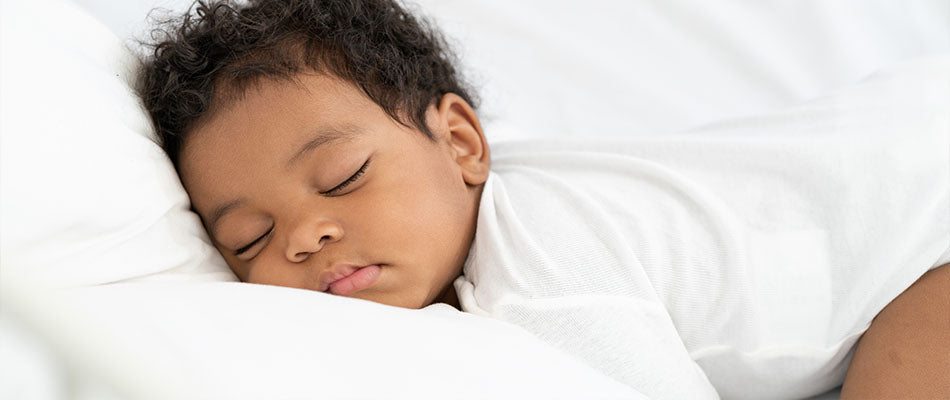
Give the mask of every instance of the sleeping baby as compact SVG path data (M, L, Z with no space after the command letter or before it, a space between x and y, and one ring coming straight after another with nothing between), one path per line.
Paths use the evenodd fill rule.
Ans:
M816 395L843 383L842 397L950 397L950 266L950 62L946 59L910 63L851 88L782 112L707 126L684 133L605 140L541 140L495 144L490 153L471 90L465 85L439 32L390 0L260 0L247 3L199 2L188 16L167 21L141 71L140 91L158 134L213 242L241 281L306 289L412 309L443 302L465 311L508 321L652 398L790 398Z

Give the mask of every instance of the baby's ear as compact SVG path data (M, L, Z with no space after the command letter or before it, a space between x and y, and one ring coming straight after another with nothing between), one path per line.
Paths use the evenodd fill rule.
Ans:
M437 107L437 111L446 140L452 152L452 157L461 168L464 181L469 185L478 185L484 183L487 179L490 167L490 159L489 148L475 111L462 97L452 93L448 93L442 97Z

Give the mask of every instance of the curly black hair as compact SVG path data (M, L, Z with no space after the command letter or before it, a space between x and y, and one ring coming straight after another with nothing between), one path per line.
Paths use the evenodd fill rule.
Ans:
M137 89L152 120L162 147L177 167L179 154L187 134L211 110L212 102L242 96L248 87L261 79L292 80L300 73L309 70L333 75L356 85L398 123L418 129L431 139L433 135L426 123L426 109L447 93L456 93L476 108L476 101L454 65L456 61L444 38L429 22L414 16L395 0L252 0L244 2L225 0L199 0L183 15L162 22L152 32L153 48L139 71Z

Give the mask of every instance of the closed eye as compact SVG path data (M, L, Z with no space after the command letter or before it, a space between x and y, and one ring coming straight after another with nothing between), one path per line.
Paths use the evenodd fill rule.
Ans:
M338 195L342 190L351 184L357 181L367 170L372 158L368 158L364 163L356 172L347 179L338 185L331 189L327 191L320 193L324 195L331 196Z
M234 256L239 256L243 254L260 242L268 236L269 236L273 229L270 229L264 234L253 241L249 244L241 248L234 251Z

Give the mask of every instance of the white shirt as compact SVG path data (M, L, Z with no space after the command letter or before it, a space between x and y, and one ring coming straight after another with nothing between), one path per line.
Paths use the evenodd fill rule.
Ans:
M652 398L742 398L809 397L841 384L855 343L881 309L928 270L950 260L950 59L908 65L847 90L783 112L713 125L682 134L596 142L551 140L500 144L493 147L493 167L481 199L475 239L462 275L455 283L463 310L509 321Z

